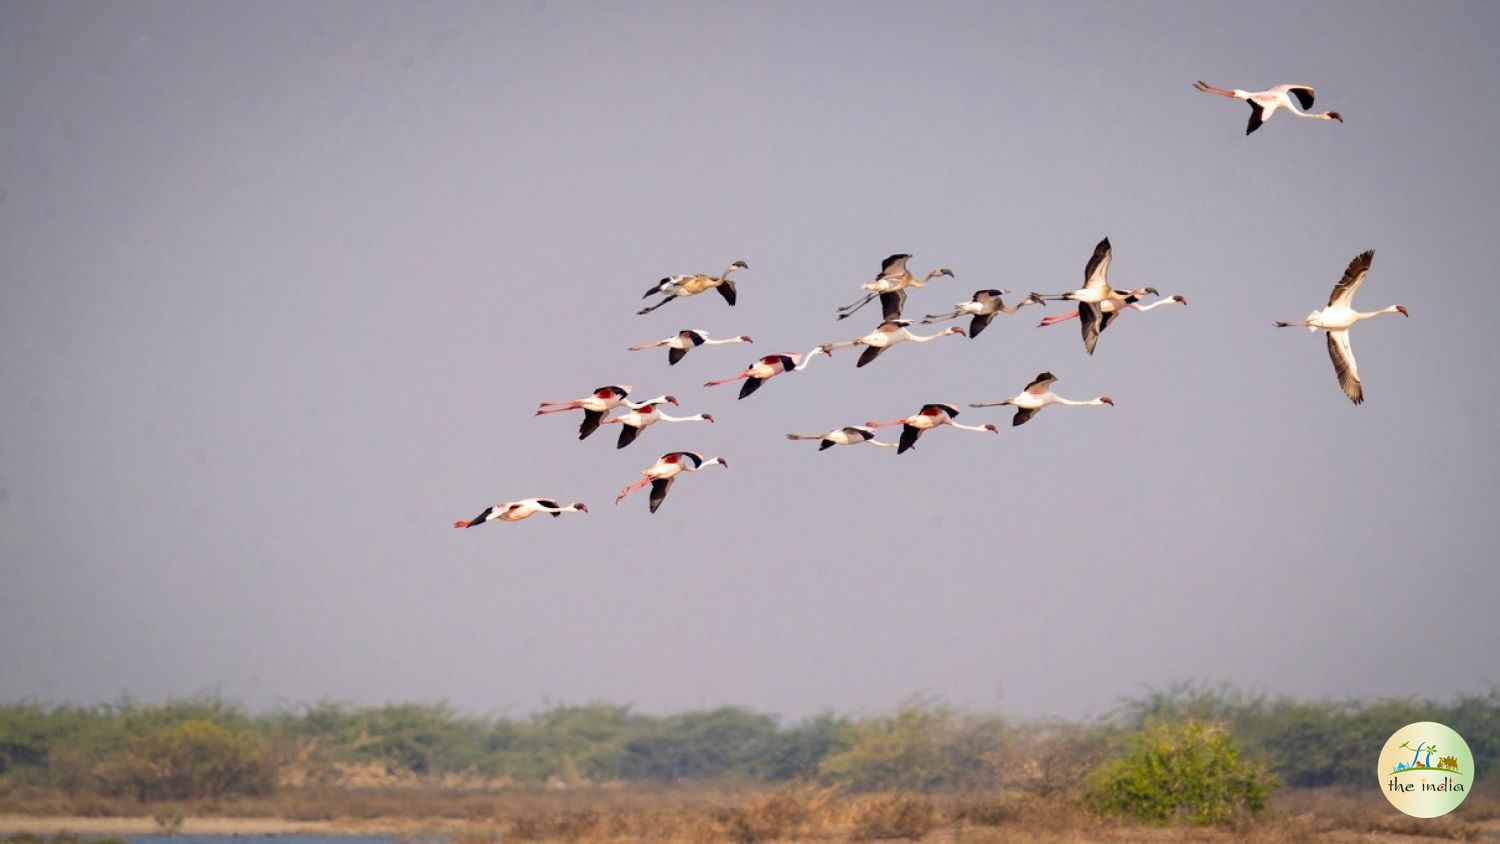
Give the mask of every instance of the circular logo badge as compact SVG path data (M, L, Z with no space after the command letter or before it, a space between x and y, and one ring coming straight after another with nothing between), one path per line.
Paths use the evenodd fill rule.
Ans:
M1445 725L1433 722L1417 722L1401 728L1389 739L1380 753L1377 772L1383 793L1398 810L1415 817L1428 818L1444 815L1456 808L1467 796L1475 780L1472 753L1462 737Z

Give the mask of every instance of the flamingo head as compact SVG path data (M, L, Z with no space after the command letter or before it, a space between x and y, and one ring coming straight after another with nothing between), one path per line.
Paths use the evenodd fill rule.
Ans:
M572 506L575 509L580 512L587 513L588 509L584 503L580 502L574 502Z
M1114 402L1110 397L1106 396L1101 396L1099 400L1104 404L1114 406Z
M706 462L704 466L716 464L727 469L729 465L726 460L720 457L715 458Z
M1183 305L1188 305L1186 298L1180 295L1174 295L1170 298L1174 301Z
M747 335L741 335L736 338L739 342L746 343L754 343L753 339Z
M741 269L748 269L748 264L741 260L735 260L731 265L731 267Z
M1160 295L1157 289L1153 287L1144 287L1144 293L1150 295L1154 295L1158 296Z
M940 276L954 277L954 274L952 270L948 268L938 268L929 275L933 278Z
M832 353L831 344L823 344L818 347L817 351L821 352L826 355L831 357Z
M662 399L663 402L673 404L671 405L678 406L679 404L678 399L674 396L669 395L665 395Z
M701 413L700 415L703 421L707 421L714 424L714 419L711 414L705 413Z
M954 334L967 337L965 329L960 326L952 326L946 329L944 333L949 334Z
M1344 122L1343 118L1339 112L1333 111L1328 111L1327 114L1327 118L1341 123Z
M1396 305L1396 311L1400 313L1405 317L1409 317L1409 313L1405 307L1400 305Z
M991 424L987 424L983 426L983 430L993 433L999 433L999 429L995 425Z

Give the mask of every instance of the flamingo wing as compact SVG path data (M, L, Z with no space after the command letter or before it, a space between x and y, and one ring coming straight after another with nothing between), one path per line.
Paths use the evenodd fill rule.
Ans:
M857 361L857 368L862 367L873 361L884 351L885 347L867 346Z
M1269 90L1276 92L1288 93L1296 97L1302 109L1307 110L1311 109L1314 103L1315 89L1311 86L1291 84L1276 85Z
M655 513L664 500L675 478L675 477L653 479L651 483L651 491L649 501L649 512Z
M1245 134L1248 135L1257 130L1265 121L1268 115L1267 110L1258 103L1253 100L1246 100L1251 107L1252 113L1247 126Z
M1080 302L1078 310L1080 321L1082 337L1087 353L1093 355L1099 334L1102 329L1102 308L1096 303Z
M1347 330L1332 330L1326 332L1328 350L1341 387L1347 396L1357 405L1363 402L1362 387L1357 368L1356 362L1351 349Z
M1112 256L1112 249L1109 239L1106 237L1097 244L1095 251L1086 265L1084 289L1103 289L1107 283L1107 272Z
M971 321L969 328L969 336L971 339L975 337L988 326L994 318L994 313L976 315Z
M904 424L899 441L897 453L900 454L912 448L917 440L922 435L922 429L916 427L909 424Z
M1012 426L1019 426L1030 420L1041 408L1022 408L1018 407L1012 421Z
M585 410L584 418L579 429L579 439L581 440L586 438L600 427L601 421L605 415L604 411Z
M737 292L735 284L732 280L726 279L716 287L719 293L725 300L729 306L735 306L737 298Z
M883 313L883 320L888 321L900 319L906 300L906 293L904 288L879 294Z
M1328 304L1332 306L1352 307L1352 299L1365 280L1373 259L1373 250L1368 250L1355 257L1348 266L1343 276L1331 292Z

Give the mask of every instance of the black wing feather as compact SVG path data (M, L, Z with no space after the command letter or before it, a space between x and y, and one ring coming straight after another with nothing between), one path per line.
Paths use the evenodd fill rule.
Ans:
M579 432L579 440L585 439L600 427L601 421L605 415L604 411L585 410L584 418L580 425Z
M617 441L617 449L624 448L633 442L639 434L641 429L635 426L622 424L620 434Z

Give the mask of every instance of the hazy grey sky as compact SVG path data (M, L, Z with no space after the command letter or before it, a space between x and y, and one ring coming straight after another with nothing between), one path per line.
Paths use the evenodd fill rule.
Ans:
M406 3L10 3L0 14L0 700L96 701L216 693L251 706L445 699L469 712L521 715L553 702L618 701L656 712L734 703L785 715L886 710L913 694L1020 715L1094 716L1144 685L1194 679L1307 697L1450 695L1500 684L1497 338L1489 311L1500 195L1500 9L1491 3L1390 4ZM1186 295L1190 306L1122 316L1087 357L1075 326L1036 329L1040 308L1000 318L979 338L896 348L861 370L847 351L736 402L734 387L701 388L761 356L859 336L878 318L833 319L892 252L957 273L911 294L908 313L937 312L985 287L1056 291L1077 287L1095 242L1113 241L1112 282ZM1011 396L1043 369L1066 397L1113 396L1115 408L1051 409L1015 430L1003 409L964 410L959 421L1000 423L999 436L937 430L910 453L786 442L783 434L903 416L929 400L966 404ZM1320 307L1351 257L1371 247L1377 255L1358 307L1408 306L1352 332L1368 401L1356 408L1340 393L1321 337L1270 326ZM620 451L610 430L577 442L577 415L532 417L535 405L622 381L716 416L717 425L658 425ZM1229 88L1311 83L1344 125L1278 117L1247 139L1245 105L1194 92L1195 78ZM722 454L732 466L683 478L654 517L642 495L612 507L614 494L666 450ZM636 317L645 288L664 274L716 271L743 258L737 308L709 293ZM491 503L538 495L588 502L590 514L451 530ZM670 369L663 353L624 350L688 327L755 336L757 344L699 349Z

